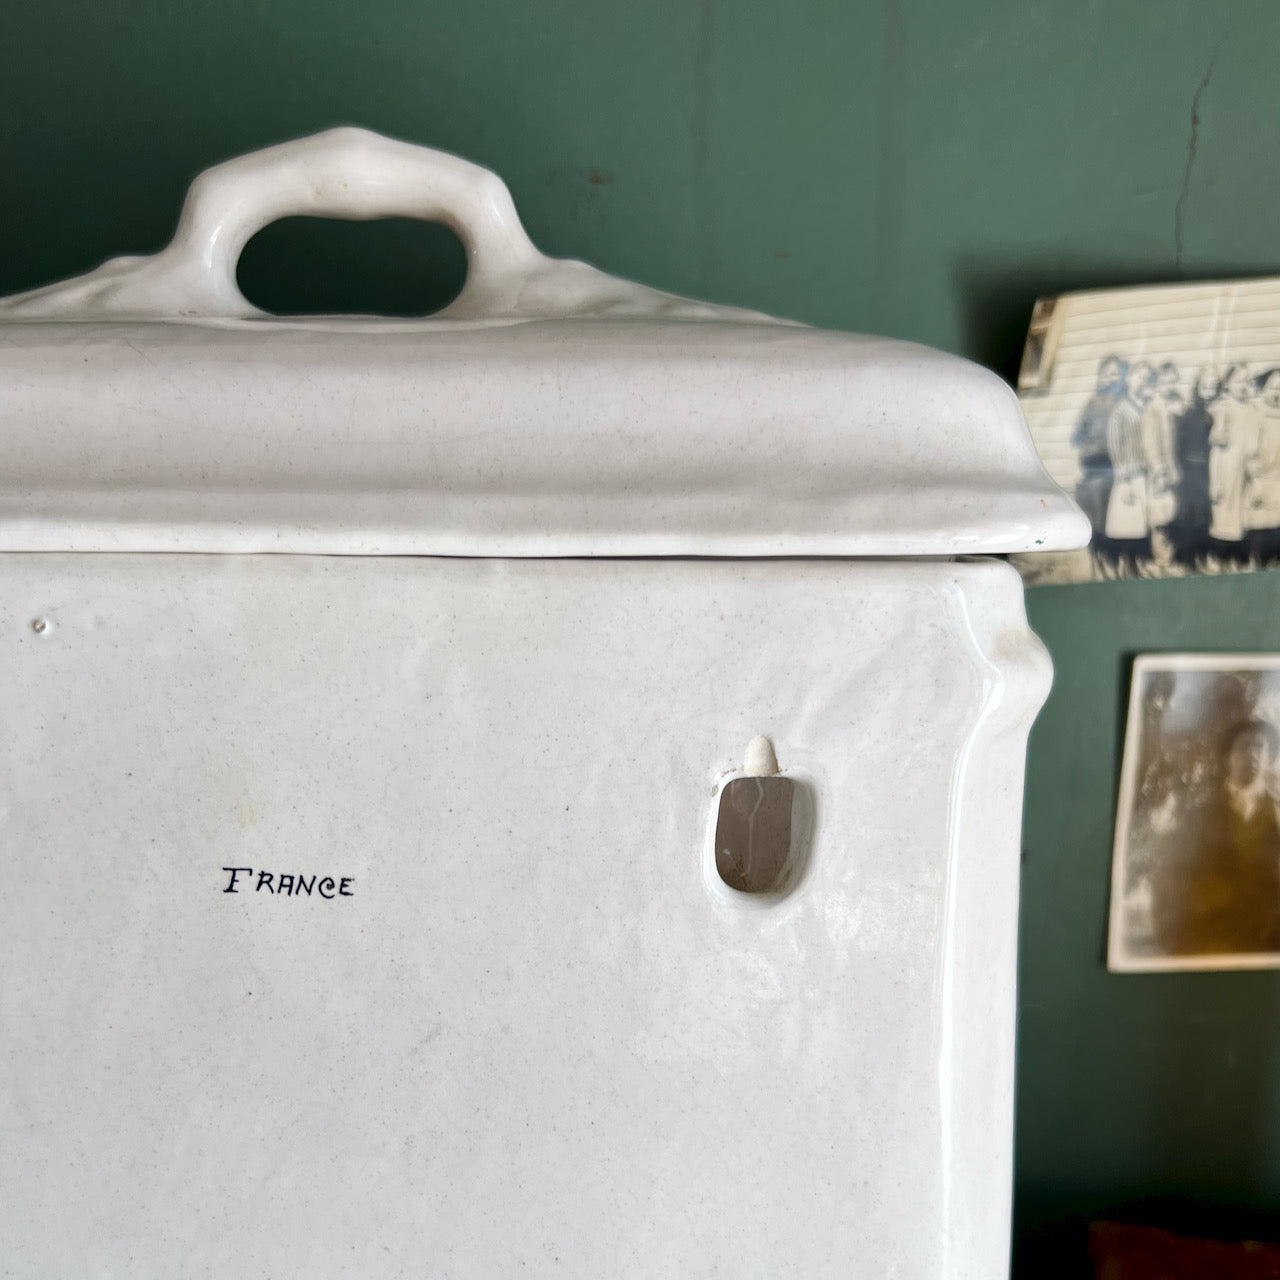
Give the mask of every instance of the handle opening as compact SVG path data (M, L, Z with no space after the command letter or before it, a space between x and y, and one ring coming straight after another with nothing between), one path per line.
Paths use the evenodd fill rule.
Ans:
M401 218L348 221L315 216L289 216L273 221L252 236L242 251L236 268L236 284L253 307L278 316L357 315L422 318L436 313L450 305L462 292L468 273L467 251L460 237L450 228L438 222Z

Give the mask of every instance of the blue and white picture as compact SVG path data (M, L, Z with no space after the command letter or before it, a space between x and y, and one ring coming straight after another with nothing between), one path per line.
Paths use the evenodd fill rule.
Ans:
M1019 386L1023 407L1047 470L1087 513L1095 532L1088 552L1054 557L1034 579L1060 581L1241 571L1280 563L1280 282L1260 281L1243 284L1174 287L1069 295L1038 305Z

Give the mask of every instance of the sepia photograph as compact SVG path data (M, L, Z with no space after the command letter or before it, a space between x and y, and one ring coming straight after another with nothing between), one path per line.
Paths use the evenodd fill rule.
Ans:
M1280 968L1280 789L1276 775L1280 739L1280 655L1141 655L1134 664L1115 833L1108 962L1112 971Z

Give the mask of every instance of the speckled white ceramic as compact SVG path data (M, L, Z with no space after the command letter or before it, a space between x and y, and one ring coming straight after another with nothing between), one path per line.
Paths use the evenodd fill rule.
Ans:
M973 365L903 344L836 335L683 302L536 254L495 177L453 158L345 130L231 163L197 182L171 248L0 305L0 1143L0 1238L7 1275L171 1277L651 1277L997 1279L1007 1265L1018 838L1024 736L1050 680L1012 569L953 553L1068 545L1088 535L1082 518L1040 471L1011 395ZM298 211L443 218L467 241L474 271L459 302L430 321L276 320L256 315L234 291L234 257L256 226ZM771 748L796 789L799 862L777 893L742 895L718 879L713 842L720 788Z

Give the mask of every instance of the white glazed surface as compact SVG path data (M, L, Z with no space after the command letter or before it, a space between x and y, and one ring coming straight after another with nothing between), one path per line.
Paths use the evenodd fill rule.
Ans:
M0 556L0 796L7 865L0 914L0 1232L8 1275L419 1277L919 1278L1003 1276L1008 1233L1019 800L1025 732L1048 687L1048 661L1026 627L1017 575L1001 564L584 562L256 557ZM757 732L772 738L782 770L813 788L814 820L807 872L781 902L743 902L715 880L710 837L718 787ZM333 901L222 893L228 864L354 877L354 896Z
M688 301L539 254L527 238L499 178L456 157L344 128L228 162L196 179L171 245L153 257L118 259L81 278L0 301L0 550L273 551L356 554L623 555L947 555L1076 547L1088 541L1088 522L1043 472L1011 389L980 367L912 344L816 330L752 313ZM468 247L468 282L455 304L425 321L264 317L238 293L234 270L241 248L260 226L292 212L358 219L396 214L444 221Z

